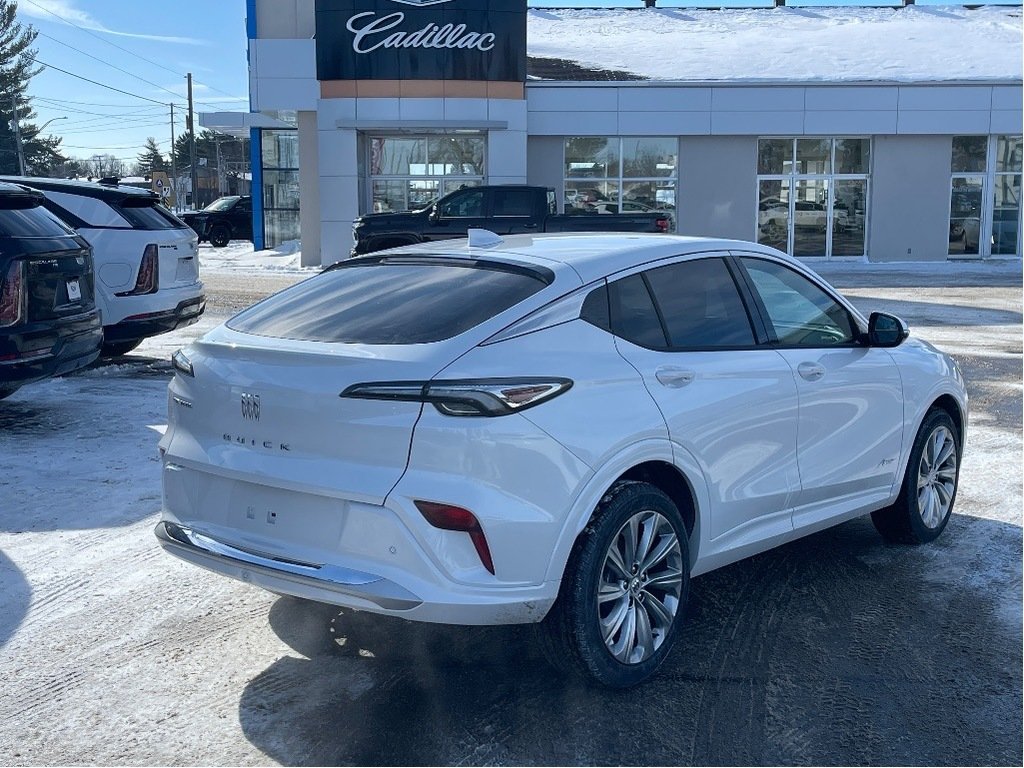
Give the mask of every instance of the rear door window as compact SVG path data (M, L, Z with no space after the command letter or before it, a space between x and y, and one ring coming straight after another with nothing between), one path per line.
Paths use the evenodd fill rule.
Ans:
M237 331L278 338L324 342L391 345L439 342L465 332L542 290L553 280L551 273L489 262L472 263L408 258L342 265L277 294L234 317L227 326Z
M642 275L632 275L609 284L608 291L610 320L613 333L617 336L640 346L652 349L664 349L668 347L664 329L645 281Z
M720 258L702 258L659 267L646 272L648 281L665 323L672 349L711 349L750 346L755 344L752 326L737 287L724 261Z

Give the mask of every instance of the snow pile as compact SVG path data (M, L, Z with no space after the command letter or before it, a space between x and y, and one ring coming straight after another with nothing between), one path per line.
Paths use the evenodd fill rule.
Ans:
M530 10L528 52L534 57L572 60L590 68L627 71L646 78L687 81L746 81L769 80L814 81L893 81L1018 80L1022 77L1021 7L992 6L979 8L911 6L905 9L783 7L772 9L701 10L689 9L591 10Z
M215 248L207 243L201 243L199 253L201 270L219 272L261 272L314 273L319 271L320 267L301 267L301 241L293 240L282 243L275 248L255 251L252 243L247 241L231 241L225 248Z

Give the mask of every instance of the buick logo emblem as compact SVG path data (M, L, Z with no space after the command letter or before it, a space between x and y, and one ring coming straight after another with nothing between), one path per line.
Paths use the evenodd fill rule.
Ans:
M241 398L241 413L243 419L253 421L259 421L260 417L260 397L258 394L246 393L242 393Z

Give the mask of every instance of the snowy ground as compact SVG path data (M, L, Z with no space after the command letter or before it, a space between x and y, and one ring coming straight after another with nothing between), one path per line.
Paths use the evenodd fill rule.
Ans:
M879 764L1021 764L1021 275L1019 265L822 265L822 271L864 310L887 309L908 318L913 332L961 356L974 400L956 516L936 545L911 550L883 545L863 519L696 579L686 639L655 683L618 695L576 688L551 676L523 630L426 629L305 606L205 572L163 554L151 534L161 503L155 432L165 421L169 353L226 317L221 289L240 278L254 294L306 276L295 253L274 255L238 245L200 252L211 300L206 317L196 326L147 341L123 362L25 388L0 405L0 764L637 764Z

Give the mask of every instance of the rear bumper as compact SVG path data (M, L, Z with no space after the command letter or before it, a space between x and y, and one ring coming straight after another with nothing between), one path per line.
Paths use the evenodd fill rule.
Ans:
M104 337L107 342L129 341L154 336L196 323L205 310L206 300L204 293L179 302L174 309L129 316L117 324L104 327Z
M335 565L295 561L234 546L193 528L166 519L158 523L154 532L164 550L181 559L214 572L273 592L349 608L425 622L468 625L490 625L540 622L554 602L554 595L549 597L536 590L531 595L498 593L468 595L432 588L426 597L416 594L395 582L379 575Z
M0 384L12 384L19 386L54 376L66 374L86 366L93 362L99 354L103 338L103 333L98 310L92 310L76 316L55 321L42 322L0 332Z
M406 611L421 605L423 601L415 595L396 584L379 576L337 566L289 561L235 547L192 529L169 521L162 521L156 525L155 535L165 550L183 559L216 572L259 585L268 589L302 596L312 594L366 601L387 611Z

